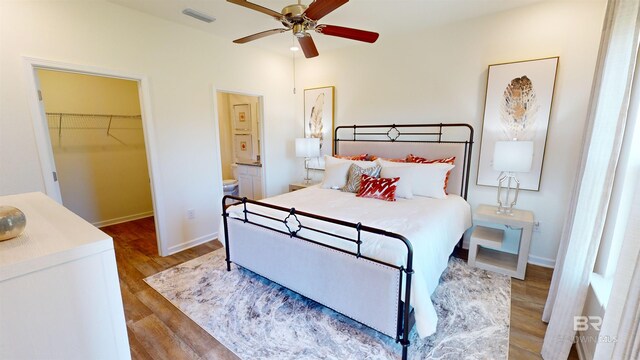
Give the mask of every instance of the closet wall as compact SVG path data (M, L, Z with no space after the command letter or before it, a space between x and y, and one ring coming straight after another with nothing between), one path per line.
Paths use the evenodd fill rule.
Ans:
M153 209L139 102L137 82L125 80L45 70L39 70L38 73L55 161L64 206L97 226L103 226L153 215Z

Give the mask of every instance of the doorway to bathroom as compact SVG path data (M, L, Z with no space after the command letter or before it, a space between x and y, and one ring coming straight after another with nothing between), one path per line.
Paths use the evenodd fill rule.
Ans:
M265 169L263 154L263 123L262 96L224 91L217 91L216 95L221 167L223 195L234 195L251 199L259 200L265 197L265 183L263 174Z

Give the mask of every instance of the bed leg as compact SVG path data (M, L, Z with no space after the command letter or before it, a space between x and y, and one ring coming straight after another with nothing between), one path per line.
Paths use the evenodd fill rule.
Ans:
M228 195L227 195L223 197L222 203L223 213L222 215L223 219L225 243L225 255L226 255L225 259L227 266L227 271L231 271L231 264L229 250L229 242L228 225L228 221L227 219L229 215L227 212L226 202Z
M408 356L408 351L409 343L407 340L406 344L403 340L402 345L402 360L407 360Z

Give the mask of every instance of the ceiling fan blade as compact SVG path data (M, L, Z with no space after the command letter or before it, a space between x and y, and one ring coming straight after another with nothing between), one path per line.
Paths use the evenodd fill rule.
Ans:
M241 38L234 40L233 42L238 44L242 44L255 40L268 36L281 33L287 31L287 29L271 29L273 30L269 30L261 32Z
M378 39L379 35L378 33L362 30L338 26L330 25L319 25L315 30L320 33L325 35L341 37L364 42L373 43Z
M306 58L311 58L315 57L319 55L318 51L312 38L309 34L308 34L303 37L299 37L298 40L300 45Z
M305 16L312 20L316 21L320 19L346 3L350 0L314 0L309 6L304 13Z
M271 16L277 19L282 20L283 18L282 14L273 10L264 7L247 1L245 0L227 0L228 2L241 6L257 11L258 11Z

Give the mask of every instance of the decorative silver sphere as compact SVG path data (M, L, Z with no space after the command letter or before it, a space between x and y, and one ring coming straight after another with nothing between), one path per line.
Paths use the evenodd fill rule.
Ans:
M26 218L24 213L20 210L14 207L10 206L0 206L0 241L8 240L16 237L20 235L24 230L26 226Z

